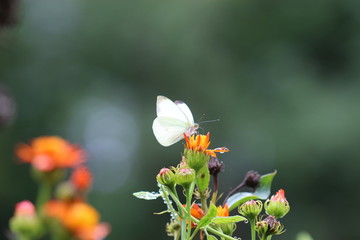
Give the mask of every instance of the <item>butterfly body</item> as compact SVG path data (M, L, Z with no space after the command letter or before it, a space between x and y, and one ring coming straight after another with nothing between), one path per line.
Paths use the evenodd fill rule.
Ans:
M158 96L156 106L157 117L154 121L152 126L154 134L159 143L164 146L169 146L179 141L184 138L184 133L188 136L194 134L199 127L198 123L194 123L193 115L188 107L185 103L181 101L177 101L173 102L169 98L162 96Z

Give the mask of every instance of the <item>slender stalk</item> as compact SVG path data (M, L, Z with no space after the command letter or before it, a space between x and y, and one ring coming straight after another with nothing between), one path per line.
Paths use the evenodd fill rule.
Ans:
M186 231L186 218L182 218L181 233L181 240L186 240L186 234L187 236Z
M44 204L50 199L51 193L51 184L47 182L42 182L41 184L40 182L40 187L38 193L36 203L36 207L39 214L41 215L41 209Z
M187 217L188 225L187 238L185 239L190 239L191 233L191 205L192 197L194 190L195 185L195 181L193 182L192 182L187 190L188 190L186 196L186 201Z
M251 240L255 240L256 239L255 226L255 219L251 219L251 221L249 218L249 222L251 229Z
M229 197L238 191L244 186L245 186L245 178L240 184L230 191L226 197L223 202L223 205L224 207Z
M173 205L172 205L168 196L168 192L164 186L165 185L159 184L165 200L169 209L172 214L173 215L171 216L175 218L177 214L174 208L173 209Z
M201 205L202 210L206 213L207 213L208 209L207 203L206 199L207 201L206 195L205 195L202 193L200 193Z

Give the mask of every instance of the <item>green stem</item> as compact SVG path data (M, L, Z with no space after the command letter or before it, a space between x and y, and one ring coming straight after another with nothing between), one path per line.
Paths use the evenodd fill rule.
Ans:
M204 212L207 213L208 209L207 203L206 199L207 201L206 195L202 193L200 193L201 203L201 207Z
M273 235L269 235L267 238L267 240L271 240L272 236Z
M50 199L51 195L51 184L47 182L42 182L41 184L40 182L40 187L38 193L36 203L36 207L39 214L42 215L41 210L44 204Z
M181 233L181 240L186 240L186 218L182 218Z
M164 186L165 185L159 184L165 200L169 209L172 214L173 217L176 217L177 214L175 210L172 205L168 196L168 192L169 193Z
M192 197L194 190L195 185L195 181L193 182L192 182L187 190L188 190L186 196L186 200L187 218L188 225L187 238L185 239L190 239L191 233L191 205Z
M255 240L256 239L255 228L255 219L251 219L251 221L249 218L249 221L251 229L251 240Z

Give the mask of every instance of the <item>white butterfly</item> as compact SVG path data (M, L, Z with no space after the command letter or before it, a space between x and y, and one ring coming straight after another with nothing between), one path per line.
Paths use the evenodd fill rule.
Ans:
M180 101L172 101L166 97L162 96L157 96L157 101L156 105L157 117L153 122L152 128L155 136L159 143L164 146L169 146L179 141L184 138L184 133L189 136L195 133L198 128L200 124L194 123L193 115L188 107L184 102Z

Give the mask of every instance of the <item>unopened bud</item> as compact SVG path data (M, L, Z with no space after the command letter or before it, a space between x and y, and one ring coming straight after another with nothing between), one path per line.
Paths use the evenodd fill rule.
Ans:
M262 210L263 205L261 201L260 200L254 201L256 200L250 200L246 202L239 206L238 212L245 217L250 221L254 221L258 215L259 215Z
M186 162L190 168L194 169L197 172L202 168L208 164L210 157L210 156L206 154L202 151L198 151L189 149L186 149L184 155L186 159Z
M281 188L278 192L265 202L264 207L267 214L270 215L274 216L277 220L278 219L283 217L289 212L290 208L289 204L285 197L285 191L282 189Z
M156 178L159 183L169 187L172 187L175 183L175 175L172 170L171 170L167 168L162 168L159 173L156 177Z
M265 219L261 221L256 223L255 228L255 229L259 234L259 235L263 236L263 239L266 239L268 236L273 235L278 235L283 233L284 231L284 225L282 225L279 221L278 222L274 216L268 215Z
M227 224L219 224L219 228L220 227L222 232L227 235L230 236L232 236L237 227L235 223L231 223Z
M43 229L42 224L40 220L37 216L36 214L34 205L29 201L22 201L16 205L15 210L14 216L10 219L10 229L17 235L18 235L20 239L23 235L30 239L37 238L41 236L43 232Z
M246 175L244 180L245 182L245 186L255 189L259 184L260 179L261 175L257 172L252 170L250 171L248 171Z
M184 187L186 187L190 184L195 180L195 170L191 168L179 168L175 174L175 180L176 184L180 185Z
M224 165L224 163L219 161L218 158L211 156L208 164L209 171L211 175L215 176L222 171L223 171Z
M263 236L263 239L266 239L268 236L273 235L278 235L283 233L284 231L284 225L283 225L278 221L276 220L274 216L269 215L268 217L261 221L256 223L255 229L259 234L259 235Z
M166 231L169 237L170 236L180 236L181 224L178 220L172 220L171 222L166 224Z
M55 194L56 198L63 201L69 201L74 199L76 194L75 195L76 191L74 185L70 182L62 182L56 187Z

